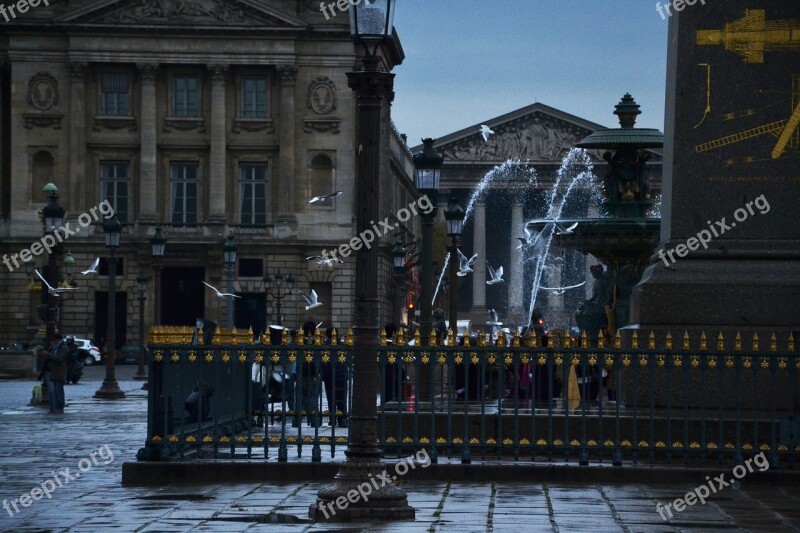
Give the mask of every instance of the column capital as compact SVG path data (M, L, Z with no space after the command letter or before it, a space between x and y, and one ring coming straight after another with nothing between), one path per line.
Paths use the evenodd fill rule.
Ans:
M226 75L229 66L225 65L214 64L216 65L208 65L208 69L211 75L212 82L220 83L224 83Z
M70 78L72 82L79 81L81 82L85 80L85 77L88 66L87 62L69 61Z
M284 65L276 67L280 75L282 84L287 85L291 85L295 84L297 79L297 75L299 68L295 65Z
M141 79L142 83L155 83L155 78L158 68L158 64L142 63L137 65Z

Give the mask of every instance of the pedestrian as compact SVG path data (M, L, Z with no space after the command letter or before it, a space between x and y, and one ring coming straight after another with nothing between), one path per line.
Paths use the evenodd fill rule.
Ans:
M337 421L340 427L347 427L347 399L348 371L346 362L341 364L336 357L332 356L328 363L323 363L322 368L322 380L324 384L328 408L330 413L329 418L329 426L334 426ZM326 334L325 345L332 345L336 335L336 330L331 326L326 329ZM335 344L340 344L338 337Z
M50 413L55 413L59 414L64 412L65 401L64 392L64 386L67 376L67 362L69 354L69 348L64 341L60 333L55 333L51 346L50 353L46 363L45 379L48 387Z

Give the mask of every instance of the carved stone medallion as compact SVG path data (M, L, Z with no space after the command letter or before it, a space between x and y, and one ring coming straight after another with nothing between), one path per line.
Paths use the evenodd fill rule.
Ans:
M311 82L308 89L308 108L321 115L328 114L336 109L336 90L334 82L326 77L320 77Z
M28 102L30 106L42 111L50 109L58 104L58 83L55 77L46 72L40 72L33 76L29 81L28 96Z

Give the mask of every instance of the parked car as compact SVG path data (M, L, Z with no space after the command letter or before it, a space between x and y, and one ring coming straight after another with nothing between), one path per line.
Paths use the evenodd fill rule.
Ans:
M75 337L75 342L78 347L79 353L83 361L84 365L89 366L101 362L102 356L101 351L89 340Z

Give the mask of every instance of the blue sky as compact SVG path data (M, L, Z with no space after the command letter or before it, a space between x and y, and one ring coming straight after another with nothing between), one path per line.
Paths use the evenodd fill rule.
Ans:
M439 137L531 104L537 101L607 126L618 126L612 109L624 93L631 92L643 109L637 126L663 129L668 24L656 11L654 1L645 0L406 0L399 0L394 23L406 54L405 62L395 69L396 76L393 119L402 133L409 134L409 145L416 145L423 136Z

